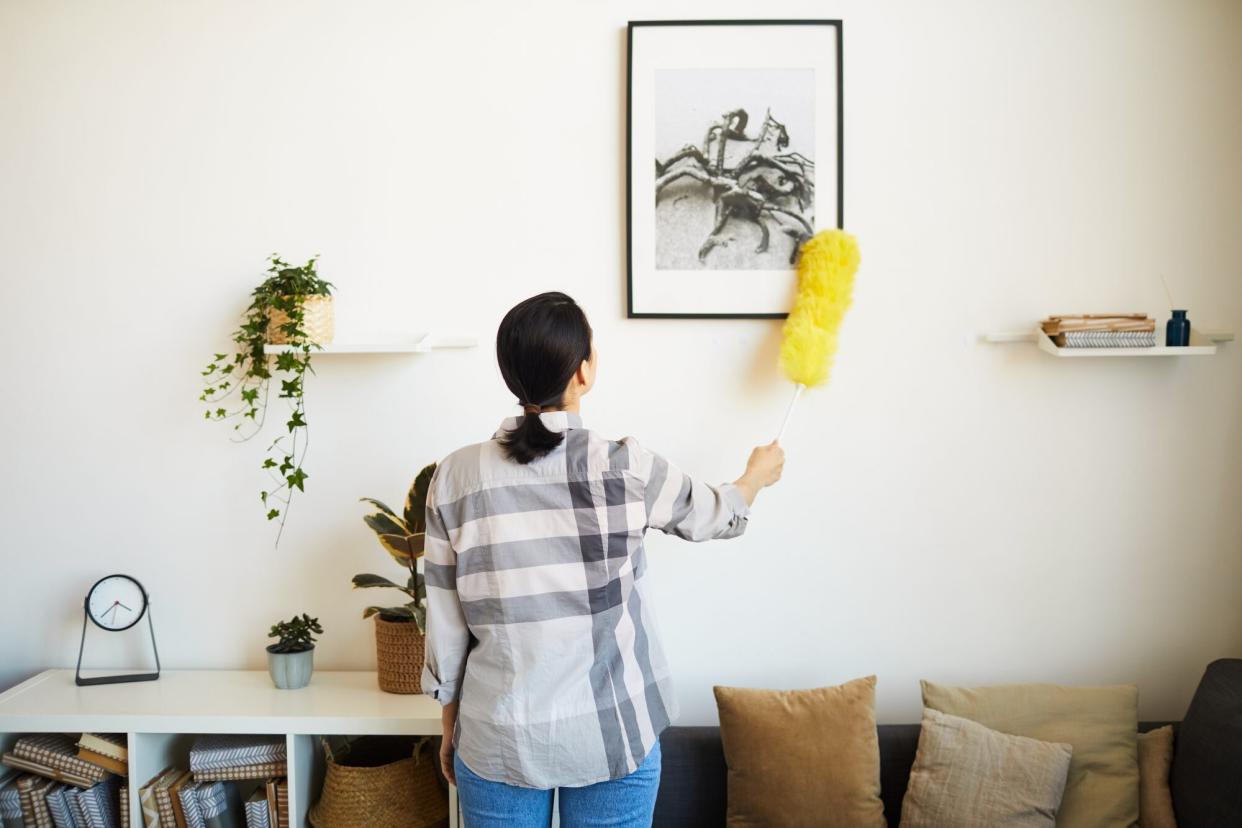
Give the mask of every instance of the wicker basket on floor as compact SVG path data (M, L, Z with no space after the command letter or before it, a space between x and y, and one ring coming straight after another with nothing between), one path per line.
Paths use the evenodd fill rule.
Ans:
M333 297L329 295L309 295L302 300L303 318L302 328L309 342L321 345L330 344L334 337L334 310ZM269 309L268 316L267 342L271 344L285 344L289 341L281 327L289 322L289 316L283 311L276 309Z
M390 622L376 614L375 620L378 672L378 682L382 691L399 694L418 694L422 692L421 677L424 661L424 636L414 621Z
M411 753L409 740L386 737L362 737L351 742L336 756L326 739L322 740L326 758L326 770L320 799L309 811L309 823L316 828L418 828L447 824L448 810L447 795L441 787L435 766L437 758L434 740L427 738L416 740Z

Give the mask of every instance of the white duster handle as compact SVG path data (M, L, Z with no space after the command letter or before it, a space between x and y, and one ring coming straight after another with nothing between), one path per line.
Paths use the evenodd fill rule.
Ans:
M776 441L778 443L782 439L792 415L793 411L800 396L806 386L800 383L796 385L794 394L786 410Z

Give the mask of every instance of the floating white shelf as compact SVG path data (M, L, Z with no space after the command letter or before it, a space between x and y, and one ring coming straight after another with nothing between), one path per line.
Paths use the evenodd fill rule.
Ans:
M477 346L477 338L470 334L428 333L414 341L406 342L374 343L333 343L311 351L312 355L353 354L405 354L428 353L434 350L448 349L471 348ZM294 350L288 345L266 345L264 349L266 354L279 354Z
M187 766L189 748L197 734L265 734L286 736L291 825L303 826L324 768L319 736L400 735L441 735L441 705L425 695L392 695L379 690L374 672L315 671L309 686L298 690L276 690L266 672L218 670L164 671L160 679L150 682L77 687L73 670L48 670L0 694L0 750L8 750L22 733L125 732L128 740L131 825L142 825L138 789L167 765ZM450 828L457 827L456 788L450 788Z
M1201 331L1192 328L1189 345L1174 347L1163 346L1108 348L1068 348L1057 346L1039 327L1029 332L995 332L982 335L982 341L993 344L1005 344L1021 342L1034 342L1040 350L1059 358L1138 357L1205 356L1216 354L1218 342L1233 341L1233 332Z

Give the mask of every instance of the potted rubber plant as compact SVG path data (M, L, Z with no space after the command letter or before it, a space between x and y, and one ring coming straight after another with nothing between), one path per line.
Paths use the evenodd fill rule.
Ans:
M303 395L305 374L311 369L311 352L331 342L334 328L332 284L319 277L316 267L317 256L296 267L272 253L264 281L252 292L252 301L232 338L237 350L231 355L218 352L203 370L204 388L198 399L206 405L205 420L233 420L233 441L246 442L262 432L273 380L279 381L279 398L289 401L290 412L283 431L268 447L260 467L272 478L259 495L268 520L281 519L276 542L280 539L294 490L303 491L308 475L303 468L307 445L307 425Z
M277 642L267 646L269 673L276 687L280 689L299 689L309 684L313 670L313 659L316 636L324 633L318 620L304 613L287 620L274 623L269 632L269 638L278 638Z
M375 507L377 511L364 517L365 523L376 535L383 549L404 570L400 583L376 574L356 574L352 581L354 588L380 588L396 590L408 600L398 604L386 606L372 605L363 610L363 619L375 617L378 675L379 687L386 692L406 694L421 694L421 675L424 658L424 640L426 624L426 587L424 575L418 569L418 560L423 557L426 527L425 512L428 489L437 464L430 464L420 471L408 492L401 514L374 498L360 498Z

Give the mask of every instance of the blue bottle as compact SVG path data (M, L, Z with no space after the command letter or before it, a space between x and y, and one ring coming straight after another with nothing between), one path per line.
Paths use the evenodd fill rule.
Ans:
M1187 310L1172 310L1172 317L1168 320L1166 328L1166 346L1185 346L1189 345L1190 329L1191 325L1186 315Z

